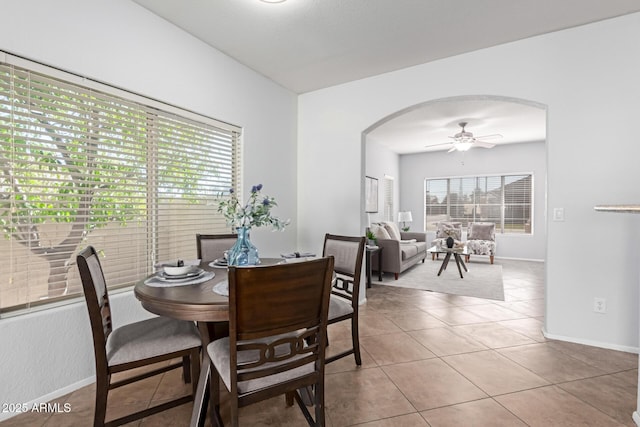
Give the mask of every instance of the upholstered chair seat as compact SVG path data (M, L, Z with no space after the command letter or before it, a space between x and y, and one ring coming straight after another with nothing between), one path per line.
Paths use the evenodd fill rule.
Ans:
M448 237L452 237L457 243L462 241L462 222L452 222L444 221L438 223L435 238L431 244L439 249L447 246L446 241ZM432 253L432 260L438 257L438 253Z
M469 223L467 237L467 251L469 254L484 255L488 255L490 259L490 263L493 264L496 251L495 230L495 223L481 222L472 222L474 223ZM466 261L469 261L470 255L466 255Z

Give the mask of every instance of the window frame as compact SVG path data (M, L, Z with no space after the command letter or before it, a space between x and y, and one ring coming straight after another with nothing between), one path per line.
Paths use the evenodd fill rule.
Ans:
M458 217L452 218L451 185L451 180L462 180L475 179L477 186L478 179L500 178L500 201L499 208L500 212L498 221L488 221L496 223L496 233L499 234L513 236L529 236L533 235L534 209L535 200L534 183L534 172L511 172L509 173L499 173L458 176L430 177L424 179L424 202L423 206L424 224L425 232L436 231L436 227L437 221L429 221L428 211L430 206L436 206L429 203L427 190L429 181L446 181L446 207L445 218L438 221L460 221L463 222L464 229L469 222L476 221L486 221L485 219L475 219L475 209L473 209L473 218L469 219L459 218ZM529 210L528 227L526 220L523 226L523 231L515 231L509 232L505 222L505 217L507 205L505 198L505 186L511 183L505 184L506 179L512 177L523 177L520 179L530 179L529 193L523 195L529 199ZM477 206L479 203L472 203Z
M229 139L230 173L221 182L227 182L231 185L209 184L209 189L218 188L217 195L232 187L242 198L242 127L218 120L126 90L85 77L0 51L0 66L12 69L26 70L27 73L58 81L81 92L85 91L120 100L124 103L140 106L145 112L147 119L155 114L157 119L168 121L177 120L182 126L179 131L191 127L195 129L199 127L220 133L222 139ZM135 168L145 169L147 205L145 203L146 220L149 224L145 236L148 249L151 253L147 262L133 280L130 276L126 281L111 280L108 275L109 265L113 258L108 257L102 260L109 289L129 288L138 280L153 271L153 267L162 255L158 255L158 214L157 207L159 195L158 186L157 171L157 157L160 144L147 134L141 144L156 152L147 155L145 164L136 163ZM27 298L25 303L4 306L0 297L0 318L26 313L39 309L54 307L76 301L83 296L81 290L70 295L66 294L38 301L31 297ZM225 232L229 230L222 216L216 212L211 200L213 196L209 190L206 197L208 212L199 214L198 223L207 221L206 229L197 230L204 233ZM72 252L67 263L65 280L69 282L72 271L75 270L75 253L91 243L91 232L86 232L83 240ZM16 153L0 140L0 148L13 159ZM5 121L5 129L10 128L10 137L5 136L4 141L13 140L16 129L13 124L7 126ZM203 136L203 144L210 144L213 151L219 150L219 145L214 144L215 138L208 140ZM8 101L16 96L12 86L10 90L3 92ZM193 248L195 259L195 232L193 238L183 237ZM17 114L11 106L2 111L12 117ZM203 174L207 166L200 166L199 172ZM183 142L181 150L188 151L183 147L189 144ZM149 167L155 160L156 166ZM14 250L10 247L9 251L13 254ZM30 257L39 257L33 253ZM65 198L60 204L67 202Z

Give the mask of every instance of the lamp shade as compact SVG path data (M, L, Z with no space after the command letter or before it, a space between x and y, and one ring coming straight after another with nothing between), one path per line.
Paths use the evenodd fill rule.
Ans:
M411 211L403 211L398 213L398 221L401 222L412 222L412 215Z

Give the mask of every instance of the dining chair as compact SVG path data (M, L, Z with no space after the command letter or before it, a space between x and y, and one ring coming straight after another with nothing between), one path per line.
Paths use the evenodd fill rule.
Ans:
M128 423L177 406L192 401L195 395L200 369L200 360L201 338L193 322L181 321L165 317L157 317L122 326L114 329L110 302L103 270L97 253L94 247L88 246L77 255L77 263L83 287L93 338L96 373L96 390L94 420L94 426L116 426ZM193 386L192 394L185 396L106 422L106 417L108 394L110 390L180 367L183 367L183 375L185 383L191 382ZM112 375L118 373L161 362L172 361L179 358L182 360L174 363L164 363L159 367L112 382Z
M324 374L327 318L333 268L333 257L324 257L303 262L287 263L265 266L231 266L228 271L229 291L229 336L214 341L206 347L212 364L210 387L213 408L212 415L212 425L222 425L218 409L220 402L220 378L230 394L229 398L231 426L238 426L238 410L243 406L284 394L287 406L292 406L295 399L310 426L325 426L324 405ZM315 420L311 415L300 393L299 388L312 396L312 403L315 408Z
M358 315L360 281L366 236L355 237L326 234L324 242L323 256L333 256L335 260L334 268L336 275L336 279L331 291L328 324L333 324L338 322L350 320L351 324L352 344L351 348L327 358L327 364L353 353L356 364L361 366L361 357L359 339Z
M196 234L197 253L197 257L203 261L213 261L224 256L224 252L230 249L236 243L238 236L235 234Z

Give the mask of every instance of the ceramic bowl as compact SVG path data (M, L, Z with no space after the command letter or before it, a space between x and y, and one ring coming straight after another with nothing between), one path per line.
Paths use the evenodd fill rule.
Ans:
M193 267L194 266L179 266L181 267L173 266L164 266L163 268L166 275L172 276L183 275L184 275L192 271Z

